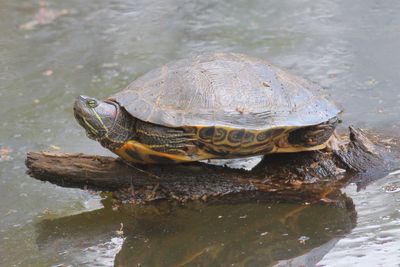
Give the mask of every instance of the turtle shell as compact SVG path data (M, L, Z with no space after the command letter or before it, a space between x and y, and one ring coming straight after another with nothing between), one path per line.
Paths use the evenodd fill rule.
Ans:
M200 126L214 126L245 129L262 130L277 127L298 127L321 124L336 116L340 111L335 105L324 98L322 88L315 84L290 74L262 60L240 54L228 53L216 53L197 56L187 59L179 60L148 72L133 82L124 90L110 97L110 99L116 101L133 116L143 121L171 127Z

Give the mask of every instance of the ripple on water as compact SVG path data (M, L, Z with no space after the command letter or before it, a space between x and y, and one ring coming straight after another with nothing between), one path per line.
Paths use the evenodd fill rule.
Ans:
M400 177L399 171L392 173L387 177L372 184L363 191L356 193L354 187L347 188L346 193L354 200L358 214L358 224L354 230L348 235L337 243L334 249L327 254L319 264L330 266L370 266L397 266L400 262L400 214L399 210L400 204L400 191L383 191L389 185L397 184ZM364 201L369 205L356 205Z

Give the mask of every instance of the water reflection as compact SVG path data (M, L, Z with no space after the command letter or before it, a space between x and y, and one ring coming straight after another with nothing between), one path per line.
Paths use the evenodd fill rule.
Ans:
M68 251L62 258L70 264L107 265L113 258L115 253L120 250L115 256L115 266L226 266L231 264L235 266L267 266L280 263L285 264L289 261L297 264L316 263L333 247L337 240L349 232L355 226L356 214L352 200L341 193L336 206L287 204L269 204L265 203L228 205L206 205L202 203L191 203L183 207L164 202L140 207L126 206L117 211L113 211L108 200L105 201L106 207L98 210L52 220L45 220L37 224L37 243L42 253L49 251ZM118 235L119 230L123 232L122 236Z

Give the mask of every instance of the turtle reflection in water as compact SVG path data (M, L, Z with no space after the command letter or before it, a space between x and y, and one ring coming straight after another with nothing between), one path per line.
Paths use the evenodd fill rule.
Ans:
M337 241L351 231L356 224L356 211L351 199L344 194L336 192L337 205L322 205L318 204L306 205L291 203L267 204L263 202L257 203L214 204L198 202L188 202L184 207L167 202L161 202L144 205L125 205L116 212L111 208L114 202L111 198L102 199L104 208L64 217L44 219L36 224L36 241L41 253L52 255L57 248L68 253L69 259L78 261L68 262L73 266L97 265L109 257L113 257L114 248L117 244L115 232L122 223L124 236L121 240L122 246L115 258L113 266L244 266L275 266L281 260L289 260L288 265L281 262L281 266L314 266L331 248ZM302 242L302 235L309 238L306 242ZM296 257L300 257L299 261L292 261Z
M215 53L177 61L151 71L134 81L124 90L102 101L86 96L77 97L74 107L74 113L77 120L86 130L89 137L99 141L102 145L128 161L136 163L174 163L195 161L216 158L236 158L274 153L298 152L325 148L337 125L339 109L333 104L321 96L320 87L303 79L294 76L264 61L240 54L228 53Z

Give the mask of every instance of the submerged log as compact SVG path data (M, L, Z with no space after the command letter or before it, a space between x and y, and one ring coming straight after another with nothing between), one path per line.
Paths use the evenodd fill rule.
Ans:
M144 201L159 199L176 199L181 201L197 199L207 200L246 199L251 198L258 199L294 201L315 201L326 198L328 194L335 191L355 177L360 184L382 177L391 169L390 164L398 154L393 154L393 146L398 152L398 143L393 141L390 145L379 140L375 135L366 135L363 131L350 127L350 135L339 137L347 142L330 151L316 151L299 153L266 155L256 167L249 171L204 163L199 162L179 165L128 165L116 158L81 154L67 154L44 152L29 152L26 161L28 169L27 173L34 178L56 184L60 186L105 191L113 191L119 200Z

